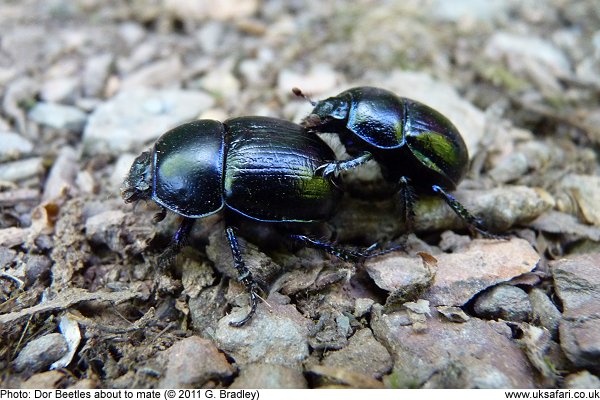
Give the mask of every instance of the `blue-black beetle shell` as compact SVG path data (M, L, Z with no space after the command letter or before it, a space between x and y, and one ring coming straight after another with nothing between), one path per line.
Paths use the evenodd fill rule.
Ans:
M161 136L157 141L152 152L152 200L169 210L188 218L199 218L213 214L226 207L251 219L270 222L304 222L324 220L330 217L341 194L331 180L316 173L318 167L335 159L333 152L320 138L298 125L287 121L265 117L240 117L221 122L209 120L198 120L179 126Z
M409 99L400 97L389 91L373 87L357 87L343 92L338 95L318 102L311 114L305 121L305 126L316 131L337 133L351 156L366 151L370 152L382 167L385 177L391 181L396 181L403 176L409 177L415 185L427 186L433 183L442 185L453 190L466 174L469 157L465 143L455 126L442 114L422 103Z

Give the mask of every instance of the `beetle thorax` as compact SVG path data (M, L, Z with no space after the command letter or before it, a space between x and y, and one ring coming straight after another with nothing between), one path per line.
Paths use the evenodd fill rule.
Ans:
M121 188L121 197L128 203L140 200L150 199L152 195L151 153L147 151L140 154L134 161L127 176L126 177Z

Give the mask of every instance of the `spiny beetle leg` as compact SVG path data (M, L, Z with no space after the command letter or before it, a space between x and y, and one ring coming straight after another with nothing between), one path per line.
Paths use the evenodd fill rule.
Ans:
M322 165L317 168L315 172L320 175L324 177L332 176L337 177L340 173L357 167L364 164L374 158L370 152L365 152L359 156L348 160L330 162Z
M179 227L173 236L171 242L167 248L162 252L158 258L158 264L161 269L168 267L184 245L187 243L191 230L196 220L191 218L184 218L181 223Z
M414 229L414 221L415 215L414 206L416 199L416 195L414 189L410 183L409 178L402 176L399 181L399 189L398 194L401 210L402 215L405 223L407 232L412 232Z
M454 197L439 186L434 184L432 187L433 191L439 194L456 214L464 221L465 221L470 229L478 232L486 238L493 239L506 239L505 237L493 234L487 231L480 219L474 216Z
M295 240L303 243L304 245L322 250L343 260L347 261L370 258L386 254L394 251L403 250L405 245L398 245L387 249L375 251L375 245L365 249L361 249L339 246L332 243L326 242L303 235L297 235L293 234L289 236Z
M229 325L235 327L241 327L249 321L255 313L258 305L257 285L250 271L245 264L240 250L238 241L233 228L229 226L226 229L226 235L230 245L234 262L234 266L238 273L238 281L242 282L249 294L250 298L250 310L245 317L238 321L233 321L229 322Z
M158 290L159 284L160 273L169 267L182 247L184 246L188 239L195 220L190 218L184 218L174 235L169 245L158 257L157 264L159 271L155 272L153 288L151 297L155 296Z

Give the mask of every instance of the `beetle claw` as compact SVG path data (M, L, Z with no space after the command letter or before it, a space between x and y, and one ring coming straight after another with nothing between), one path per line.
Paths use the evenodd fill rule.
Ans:
M315 173L327 179L336 178L338 177L341 171L339 167L339 164L335 162L331 162L331 163L324 164L318 167L315 171Z
M256 312L259 297L253 287L249 292L250 298L250 309L248 313L241 320L237 321L229 321L229 325L233 327L240 327L244 325L253 317Z

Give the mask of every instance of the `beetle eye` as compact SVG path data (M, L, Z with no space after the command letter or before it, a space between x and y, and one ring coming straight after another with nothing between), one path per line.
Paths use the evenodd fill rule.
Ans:
M345 102L343 102L338 105L338 107L333 110L330 114L332 118L337 119L343 119L347 116L348 110L348 104Z

